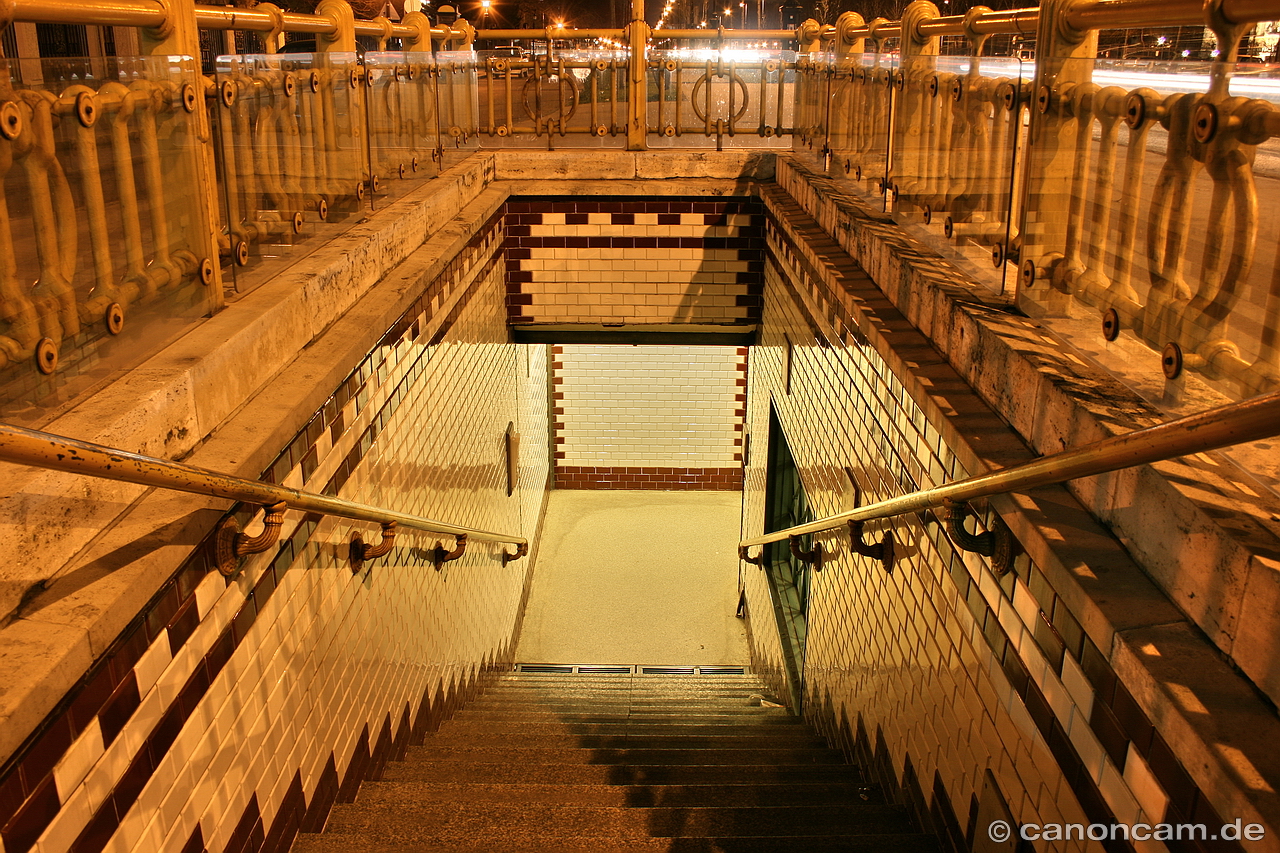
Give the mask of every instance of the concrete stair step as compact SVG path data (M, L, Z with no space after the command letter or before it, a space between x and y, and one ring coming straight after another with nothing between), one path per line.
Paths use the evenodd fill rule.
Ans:
M660 706L632 705L625 703L555 703L551 702L514 704L505 702L474 702L456 716L459 720L515 713L557 718L574 717L647 717L660 719L664 717L689 718L716 717L788 717L793 716L784 708L753 705L708 705Z
M879 792L853 782L680 784L660 785L553 784L539 782L497 783L450 783L384 780L363 783L359 792L358 803L380 803L393 802L405 805L447 803L522 805L531 808L544 805L563 805L621 807L691 807L802 806L839 805L849 808L871 802L882 804Z
M702 784L847 782L858 783L861 778L857 768L847 764L723 764L693 765L540 763L515 766L509 761L498 759L487 761L468 761L458 760L437 764L417 762L390 762L384 771L384 780L453 783L508 783L531 778L545 784L688 785Z
M378 835L328 831L315 835L299 835L292 848L293 853L496 853L558 853L658 853L819 853L942 853L934 836L916 832L855 835L840 834L797 836L731 836L666 838L619 838L611 836L591 836L512 838L500 841L492 839L408 839L404 838L384 839Z
M685 749L675 748L624 748L602 749L563 747L545 747L513 745L498 747L470 746L434 746L426 744L410 748L405 760L434 762L455 760L474 761L504 761L511 764L520 763L703 765L776 763L781 764L844 764L841 754L829 748L776 748L770 747Z
M534 708L591 708L601 710L616 708L628 708L643 711L669 712L673 709L714 709L721 712L762 707L758 700L752 700L748 694L735 694L731 696L674 698L668 697L636 697L621 691L617 695L599 696L558 694L550 692L517 696L506 694L483 694L468 705L479 709L488 709L496 707L527 706Z
M779 732L766 734L750 733L739 735L715 733L677 734L665 732L623 732L607 734L582 734L547 732L522 734L518 738L503 732L483 734L468 731L456 732L443 728L437 733L427 736L424 746L433 748L472 747L500 748L513 745L523 748L554 748L565 747L598 750L635 749L750 749L762 747L795 749L802 748L827 749L826 741L804 728L786 728Z
M733 737L755 736L762 737L783 737L799 731L809 737L811 730L796 717L737 720L694 724L676 723L657 723L629 718L616 722L511 721L454 719L444 723L435 735L479 736L498 735L512 741L537 734L558 734L592 736L626 735L715 736L723 735Z
M653 724L673 723L707 725L725 724L742 725L769 724L792 725L799 720L784 709L758 707L735 709L734 713L629 714L625 709L606 712L570 712L547 710L529 710L510 705L481 711L469 706L456 714L452 721L463 722L487 721L508 722L619 723L638 722Z
M733 836L794 836L844 834L889 834L912 831L911 821L902 806L868 805L855 809L839 806L795 806L699 807L620 807L565 805L541 805L534 809L523 803L439 804L363 801L358 798L356 803L338 803L331 812L327 826L337 833L372 834L414 842L468 838L473 842L488 839L499 843L522 838L591 836L620 839Z

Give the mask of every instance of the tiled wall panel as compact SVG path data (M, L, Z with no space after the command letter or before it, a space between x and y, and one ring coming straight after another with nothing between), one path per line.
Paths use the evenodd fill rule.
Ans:
M561 488L736 489L741 487L742 430L746 395L747 348L708 346L648 346L556 345L553 349L552 375L556 486Z
M887 785L910 791L943 838L961 848L969 810L982 800L989 773L1015 820L1027 823L1223 822L1136 703L1043 572L1022 554L1008 573L998 577L988 559L955 547L936 514L927 512L869 525L867 540L893 529L899 560L889 573L874 559L850 556L845 532L818 537L834 556L813 579L803 686L807 715L863 760L882 769ZM956 377L848 257L820 235L784 197L771 199L764 320L759 347L752 349L748 425L754 445L765 447L771 404L775 406L816 516L835 514L854 506L853 474L866 503L968 476L943 438L943 400L909 388L955 388ZM786 677L765 574L752 567L746 577L753 657L761 671L780 684ZM764 521L765 454L754 452L746 473L745 529L760 532ZM918 375L908 384L891 367L889 340L917 366ZM1046 850L1102 850L1100 843L1074 841L1042 843ZM1172 850L1153 840L1136 849ZM1107 849L1134 849L1122 842Z
M283 850L299 829L317 830L333 801L350 797L360 778L376 774L379 763L435 723L487 669L509 658L532 562L529 557L504 566L501 545L473 541L462 558L436 570L428 554L439 540L452 547L452 537L401 529L392 552L353 573L348 557L352 532L377 543L378 525L289 512L277 548L245 560L242 575L229 582L212 569L210 542L203 545L64 703L0 781L0 836L4 853L91 851ZM547 347L511 345L506 324L501 219L496 215L352 373L263 478L440 520L534 538L549 481ZM508 497L504 436L510 423L522 439L515 492ZM236 514L243 525L254 515L247 508Z
M712 200L597 198L570 200L555 198L527 198L511 200L507 206L508 311L512 323L745 324L753 324L759 318L761 278L761 219L758 203L748 199Z

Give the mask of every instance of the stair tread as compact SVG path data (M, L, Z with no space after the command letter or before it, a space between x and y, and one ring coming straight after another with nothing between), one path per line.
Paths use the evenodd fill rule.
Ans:
M653 838L621 840L609 837L583 836L568 838L509 839L501 845L504 853L645 853L660 851L664 853L794 853L800 849L810 853L936 853L939 848L934 836L919 833L851 835L748 837L720 836L709 838ZM492 853L492 843L485 841L474 843L456 839L435 841L422 844L406 843L404 839L386 840L355 833L326 833L320 834L300 834L292 849L293 853L418 853L425 850L434 853Z
M499 746L457 745L427 745L410 747L406 757L415 760L448 760L456 758L478 760L505 758L509 762L610 764L625 763L691 765L757 763L761 761L800 764L842 764L843 755L827 747L712 747L696 749L673 748L597 748L566 746L550 747L510 745Z
M423 747L444 747L463 746L497 748L514 745L524 748L576 747L586 749L674 748L682 749L729 748L752 749L761 747L776 748L828 748L825 742L815 734L804 729L791 729L775 734L727 734L713 733L677 734L654 732L587 734L549 732L534 734L522 734L514 738L508 733L481 734L470 732L452 732L442 728L439 732L426 736Z
M498 782L458 783L383 780L367 782L361 786L357 802L396 802L403 803L442 802L594 805L599 806L659 806L702 807L755 805L860 805L878 798L878 793L855 781L832 781L808 783L780 783L776 782L746 783L640 785L612 784L554 784L539 782Z
M544 782L592 784L698 784L753 780L788 782L809 779L816 781L847 781L860 779L858 768L845 764L728 764L692 766L686 765L598 764L570 763L531 763L515 770L508 761L459 761L440 764L399 762L388 764L383 779L395 780L501 782L510 781L515 773Z
M854 810L844 806L632 807L544 804L533 810L523 803L402 803L394 800L335 804L328 823L335 831L376 832L381 836L411 839L554 837L588 835L622 838L681 837L726 835L749 836L852 834L882 834L909 831L912 827L905 808L893 805L864 805Z

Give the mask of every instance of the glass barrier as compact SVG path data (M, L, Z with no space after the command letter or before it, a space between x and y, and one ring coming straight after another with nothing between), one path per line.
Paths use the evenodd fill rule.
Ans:
M233 299L302 256L291 248L310 239L315 248L354 223L353 213L364 208L371 181L364 115L366 73L354 54L292 54L224 56L217 58L216 101L210 108L217 153L217 178L226 215L220 237L228 299Z
M437 74L436 84L438 124L445 152L475 149L479 146L479 122L478 61L476 52L468 50L440 52L436 54Z
M892 77L895 102L893 109L893 146L887 180L883 188L886 209L901 226L918 228L918 237L983 283L1002 291L1017 271L1009 261L1008 247L1017 236L1020 204L1019 161L1025 149L1029 99L1035 65L1010 58L924 56L908 58Z
M434 177L439 174L439 154L442 142L441 130L437 121L439 92L437 68L431 53L382 52L364 54L367 83L367 123L371 161L370 170L374 178L374 201L399 195L420 183L421 179Z
M80 60L75 77L59 79L69 60L23 60L24 78L46 80L8 89L0 98L0 170L3 174L0 236L0 416L13 423L35 426L76 394L153 353L219 304L200 271L210 252L207 202L200 196L202 152L195 111L201 91L194 61L184 57Z
M684 48L651 51L647 89L649 148L790 148L796 101L795 51L745 49Z
M1275 206L1258 204L1280 185L1280 109L1280 67L1199 62L1068 61L1042 106L1041 124L1031 147L1019 306L1034 316L1093 318L1081 343L1089 352L1137 340L1159 356L1158 374L1134 380L1140 386L1177 379L1189 369L1223 395L1237 399L1280 387L1280 283Z
M896 91L894 85L901 60L897 53L848 54L838 62L830 53L810 60L806 73L811 77L806 96L811 103L802 107L803 116L798 121L797 129L811 154L822 159L824 143L830 149L829 163L819 163L842 173L864 193L882 196L889 176L890 140ZM824 128L829 128L829 141L818 135Z

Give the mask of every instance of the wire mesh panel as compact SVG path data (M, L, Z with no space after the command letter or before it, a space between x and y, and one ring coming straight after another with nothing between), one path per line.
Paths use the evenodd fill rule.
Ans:
M115 369L136 363L217 303L207 283L212 279L199 171L201 136L196 112L201 91L194 61L178 56L94 62L105 67L102 76L58 82L54 68L42 76L51 83L8 89L0 96L0 347L0 403L8 420L38 418L43 409Z

